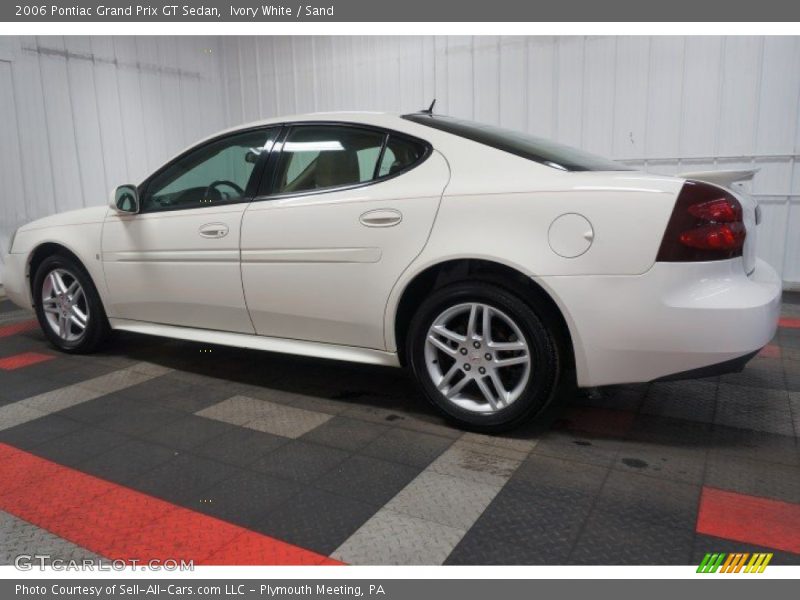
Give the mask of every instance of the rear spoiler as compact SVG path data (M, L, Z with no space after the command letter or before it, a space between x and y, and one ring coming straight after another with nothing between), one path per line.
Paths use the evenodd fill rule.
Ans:
M683 173L676 176L686 179L705 182L732 189L732 184L738 182L751 180L760 169L752 169L750 170L730 170ZM756 225L760 224L762 220L762 215L761 208L753 198L755 205L755 219Z
M677 174L677 177L710 183L724 187L729 187L736 182L751 180L759 169L753 169L749 170L731 170L709 171L701 171Z

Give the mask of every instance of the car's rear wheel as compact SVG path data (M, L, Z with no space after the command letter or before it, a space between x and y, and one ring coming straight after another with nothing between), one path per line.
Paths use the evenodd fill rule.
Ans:
M36 271L33 284L37 317L41 327L50 342L62 351L72 353L86 353L94 351L106 337L109 329L107 319L97 291L90 277L82 266L69 256L53 255L43 260Z
M407 351L412 370L428 398L449 417L472 429L488 432L507 430L533 417L545 408L554 395L560 372L559 357L554 335L533 308L505 289L484 282L466 282L451 285L438 290L425 300L412 320Z

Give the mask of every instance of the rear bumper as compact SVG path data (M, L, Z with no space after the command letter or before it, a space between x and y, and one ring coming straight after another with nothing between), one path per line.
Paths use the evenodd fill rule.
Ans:
M749 361L757 355L759 351L757 350L743 356L712 365L689 370L669 375L657 379L654 381L670 381L703 378L741 372Z
M540 280L560 305L568 324L574 345L578 385L584 387L649 381L728 362L754 354L774 337L780 312L781 282L773 268L757 259L755 271L746 276L740 258L728 261L689 263L656 263L647 273L637 276L546 277Z

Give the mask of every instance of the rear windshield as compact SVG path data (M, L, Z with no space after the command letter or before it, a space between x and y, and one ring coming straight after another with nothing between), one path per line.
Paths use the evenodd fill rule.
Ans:
M551 167L567 171L625 171L633 169L614 161L528 134L471 121L436 115L417 113L402 116L405 119L459 136Z

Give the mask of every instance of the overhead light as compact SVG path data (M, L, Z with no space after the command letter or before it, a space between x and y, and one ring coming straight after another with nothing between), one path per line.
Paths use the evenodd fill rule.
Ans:
M316 151L320 152L327 151L339 151L344 150L344 148L339 141L332 141L295 142L286 142L283 147L283 152L311 152Z

